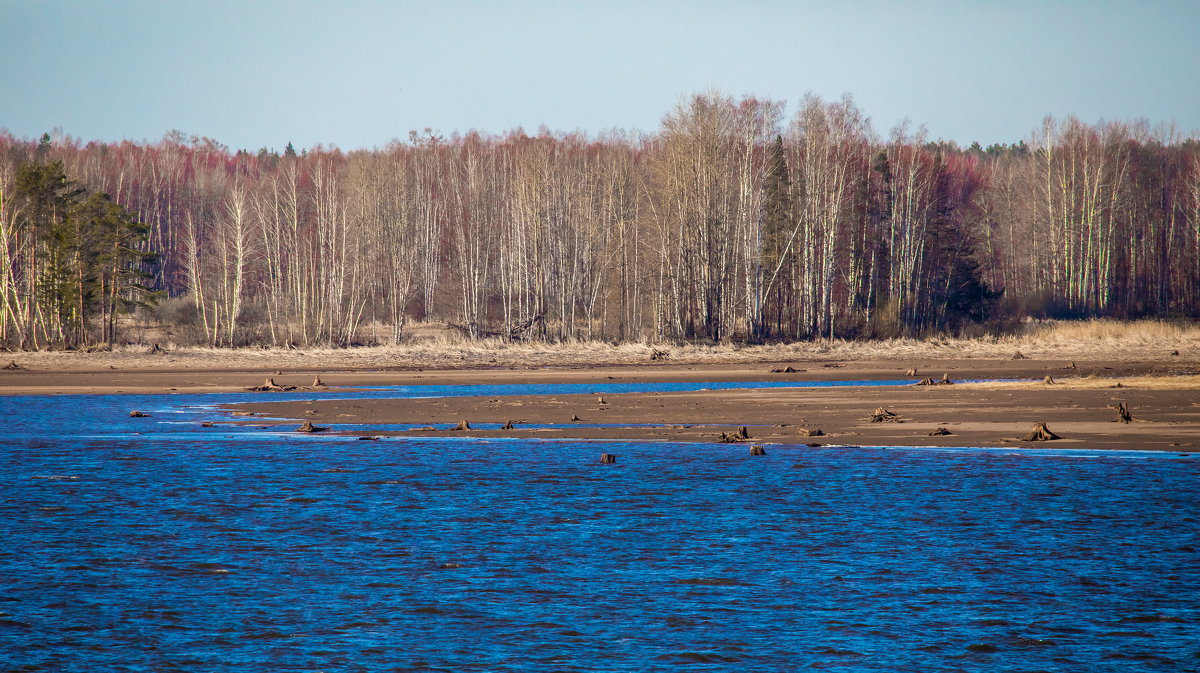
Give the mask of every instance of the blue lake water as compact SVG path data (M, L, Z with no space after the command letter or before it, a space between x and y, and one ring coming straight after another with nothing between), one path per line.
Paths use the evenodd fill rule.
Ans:
M307 398L485 395L752 387L716 383L699 385L472 386L418 387L312 394L0 397L0 484L0 671L669 671L685 667L716 671L784 671L809 668L854 671L1200 671L1200 459L1164 453L1019 450L768 447L768 456L750 457L746 445L662 443L390 438L373 442L227 426L201 429L199 422L224 418L210 406L231 401ZM617 465L599 465L601 451L618 455ZM150 418L128 418L131 408L146 411Z

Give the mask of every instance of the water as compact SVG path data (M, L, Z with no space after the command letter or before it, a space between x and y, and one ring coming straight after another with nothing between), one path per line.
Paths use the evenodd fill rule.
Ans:
M0 669L63 671L519 671L792 670L807 668L855 671L1183 671L1200 669L1200 530L1196 490L1200 459L1160 453L1120 452L768 447L768 456L751 458L745 445L390 438L374 442L231 427L201 429L200 421L220 419L207 405L265 396L180 396L0 397L0 427L8 427L0 461ZM316 397L454 394L455 390L417 389L321 394ZM601 451L618 454L617 465L598 464ZM153 416L128 419L134 407Z

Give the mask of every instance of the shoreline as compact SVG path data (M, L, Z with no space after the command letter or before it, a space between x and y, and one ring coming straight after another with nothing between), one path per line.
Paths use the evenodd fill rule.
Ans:
M317 424L393 424L394 429L353 431L350 435L581 440L717 442L747 426L746 444L818 444L822 445L1153 450L1200 453L1200 368L1181 358L1121 362L1113 360L923 358L862 360L794 359L754 362L677 362L632 364L600 362L580 366L539 360L520 367L427 369L376 361L357 368L321 367L318 361L305 362L306 367L283 367L281 360L264 360L262 368L213 366L179 357L175 362L141 356L156 367L100 369L93 354L75 360L82 367L0 371L0 405L4 395L233 393L264 384L267 379L305 392L348 392L357 387L384 386L542 384L608 384L862 381L940 379L944 373L954 380L1015 379L1019 381L932 385L741 388L668 392L603 392L604 405L595 394L484 396L443 398L279 401L249 393L224 409L290 419L279 421L237 416L228 422L294 427L305 420ZM1042 421L1062 439L1027 443L1021 438ZM866 420L878 406L898 414L896 420L874 423ZM1115 407L1125 402L1136 421L1117 423ZM477 429L456 432L445 429L465 420ZM308 388L317 377L330 388ZM821 435L805 435L801 428L821 429ZM928 436L940 426L952 435ZM516 426L512 431L497 429L508 420ZM1055 379L1053 386L1041 383L1047 374Z

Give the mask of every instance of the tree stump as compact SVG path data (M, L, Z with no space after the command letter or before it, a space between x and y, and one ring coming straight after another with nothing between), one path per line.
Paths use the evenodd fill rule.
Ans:
M571 421L572 422L580 422L584 419L582 419L575 414L572 414Z
M617 462L617 458L614 454L604 453L601 455L600 462L603 464L614 464Z
M1045 422L1039 422L1034 425L1030 433L1023 438L1023 441L1047 441L1060 439L1062 438L1049 430Z
M939 384L945 385L949 385L955 383L949 378L948 373L944 373L942 378Z
M322 380L318 377L316 377L313 382L311 387L316 388L321 388L326 387L326 384L322 382Z
M906 376L914 377L918 375L918 370L915 368L911 368L906 371Z
M746 426L741 426L735 436L742 439L748 439L751 437Z
M597 402L598 405L607 405L608 403L602 395L598 397Z
M296 432L303 432L307 433L320 432L328 430L328 427L314 425L309 421L305 421L302 425L297 428Z
M1051 375L1047 374L1044 379L1043 383L1049 385L1053 385L1056 383L1053 379Z
M953 434L946 427L939 426L932 431L928 433L928 436L947 436Z
M471 430L468 420L462 420L454 427L450 429L453 431L464 431Z
M514 426L511 420L507 420L505 424L499 429L503 430L513 430Z
M764 447L760 445L752 445L750 451L750 456L765 456L766 454Z
M134 410L129 412L129 416L136 418L144 417L148 417L148 414L145 413L138 410Z
M1125 402L1121 402L1116 406L1117 416L1117 421L1128 424L1134 420L1128 410L1127 404Z
M809 437L824 436L825 433L819 428L799 428L798 434L803 437Z
M878 407L867 420L874 423L887 422L898 422L899 415L882 407Z

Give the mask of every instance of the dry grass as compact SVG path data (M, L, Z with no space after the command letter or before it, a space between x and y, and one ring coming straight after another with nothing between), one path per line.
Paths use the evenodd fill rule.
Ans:
M23 366L44 369L120 368L145 369L190 367L220 369L272 369L471 368L572 367L607 364L649 364L652 351L666 352L665 363L722 364L802 361L840 361L942 359L1012 359L1018 352L1032 360L1197 361L1200 357L1200 326L1152 321L1126 322L1094 319L1090 321L1031 323L1024 334L997 338L965 339L940 338L867 341L825 340L756 346L722 345L671 345L640 343L613 344L597 341L554 344L504 341L496 338L471 341L453 331L428 325L413 331L418 337L403 345L348 348L256 349L221 349L164 345L165 353L149 354L145 345L119 347L110 352L87 353L67 352L18 353L9 356Z
M1189 374L1179 375L1112 377L1085 377L1056 379L1053 385L1038 381L986 382L958 384L958 388L986 390L1019 390L1046 389L1079 390L1124 389L1164 391L1173 390L1200 390L1200 375Z

